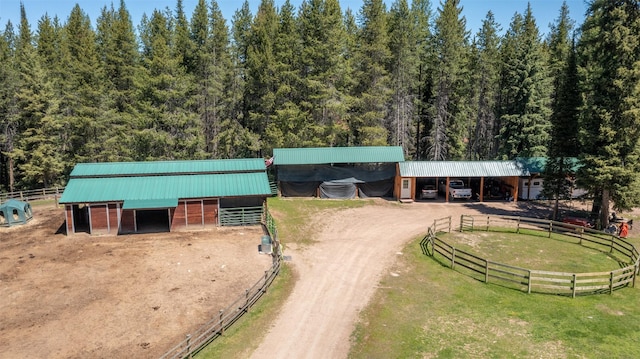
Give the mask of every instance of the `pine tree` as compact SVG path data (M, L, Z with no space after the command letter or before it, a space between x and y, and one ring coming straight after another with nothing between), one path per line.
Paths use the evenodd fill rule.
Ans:
M469 109L467 108L469 84L467 80L469 76L468 72L469 50L466 28L466 19L460 15L462 10L459 6L459 0L446 0L439 11L439 15L435 22L435 31L434 35L435 49L434 55L438 57L433 60L434 67L433 76L433 82L434 86L431 112L433 116L429 144L429 158L434 160L453 159L460 159L464 157L466 139L468 142L469 114Z
M468 148L469 152L468 158L484 160L495 158L496 154L495 150L496 124L496 109L499 91L499 66L500 62L499 51L500 38L498 34L500 26L496 23L493 13L490 11L482 22L482 26L474 42L474 50L473 73L475 93L475 124Z
M624 0L613 2L605 0L594 0L588 7L586 18L581 29L582 35L578 44L580 81L584 102L580 112L581 120L580 140L582 145L581 166L577 176L597 197L593 207L599 214L601 224L606 226L608 222L610 201L613 201L614 209L627 210L638 205L640 201L638 174L640 170L639 154L640 126L640 39L640 4L634 0Z
M145 75L139 100L142 118L144 122L140 129L134 133L134 140L135 148L134 159L138 160L179 159L194 159L203 158L204 140L203 132L197 115L190 111L189 103L190 77L187 77L180 63L181 57L175 55L171 48L172 41L172 31L169 20L163 14L155 10L150 20L143 19L141 27L141 36L143 40L143 63L145 67Z
M559 199L571 197L572 182L568 180L574 165L574 158L579 154L578 135L578 109L580 105L580 95L577 84L578 82L576 56L570 33L572 32L573 24L569 17L569 11L565 1L560 10L560 15L553 25L548 39L549 65L553 83L550 140L548 148L548 157L545 167L543 194L548 198L555 198L553 217L554 220L558 218Z
M391 78L393 92L388 120L392 144L403 148L406 157L410 157L414 152L414 144L413 140L415 131L413 125L414 114L416 110L415 106L419 97L417 92L419 73L419 52L415 50L418 45L417 34L411 11L406 0L396 0L391 7L389 21L389 27L390 49L392 58L389 71Z
M419 160L427 157L428 139L432 129L429 112L430 108L429 104L431 100L433 91L433 73L434 67L432 61L437 57L433 55L434 47L433 35L431 32L433 14L431 8L431 4L429 0L413 0L411 7L411 18L414 24L415 36L415 51L418 58L417 81L417 86L416 90L414 119L416 135L414 160Z
M247 69L247 82L245 90L245 98L248 114L247 128L263 138L270 119L275 114L276 92L278 87L276 81L277 64L275 60L274 45L278 32L278 17L272 0L262 0L252 25L248 45L246 65Z
M527 157L546 156L548 140L550 110L549 106L550 96L550 80L545 56L539 36L538 30L530 6L528 6L524 17L519 14L515 15L505 37L501 48L503 67L501 74L501 84L499 128L499 153L502 158L511 159L518 157Z
M20 124L16 145L8 155L15 160L20 171L20 180L23 186L30 188L41 186L47 187L55 182L64 170L59 149L59 139L57 135L59 128L59 118L56 113L57 107L53 86L41 64L42 58L38 56L36 49L33 45L31 32L23 5L21 7L20 41L16 55L19 62L20 82L16 96L18 108L18 119ZM46 20L39 23L46 26Z
M19 78L16 55L17 38L14 32L12 23L9 21L6 26L0 37L0 184L10 191L15 191L15 165L14 158L9 154L14 150L17 134L18 136L18 108L16 94L18 90Z
M389 49L387 14L386 8L382 0L365 0L359 14L360 28L355 63L355 78L353 116L350 120L349 126L351 135L349 145L387 145L389 130L385 127L384 121L387 115L387 105L391 95L390 78L387 70L391 56Z
M135 77L141 73L138 48L138 44L129 13L123 0L121 0L118 9L104 7L97 21L97 37L99 53L105 73L106 93L105 99L102 103L103 108L99 116L96 120L99 124L99 143L102 147L99 152L95 154L95 160L108 161L131 160L133 157L130 133L132 129L140 128L142 124L135 122L141 117L136 113L137 107L135 101L140 81Z

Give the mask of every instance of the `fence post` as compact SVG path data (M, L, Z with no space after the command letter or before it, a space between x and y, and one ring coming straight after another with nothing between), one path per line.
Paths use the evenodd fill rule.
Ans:
M191 346L190 342L191 340L191 334L187 334L186 336L187 348L187 352L188 358L192 359Z
M452 251L451 264L451 268L453 269L455 265L455 256L456 248L454 247L452 247Z
M531 293L532 283L531 274L531 270L528 270L528 288L527 293L529 294Z
M612 233L611 237L610 252L611 253L613 253L614 241L615 241L615 237Z
M488 283L489 277L489 262L486 258L485 260L485 283Z
M263 287L264 289L263 288L263 293L266 293L268 288L267 282L268 280L268 272L270 271L266 270L265 269L265 274Z
M551 236L551 234L553 230L553 223L551 220L549 223L549 229L548 238L552 237Z
M490 218L488 215L487 218L486 230L488 233L489 229Z
M517 221L516 233L520 233L520 224L521 218L519 215Z
M638 270L638 264L635 264L634 267L633 275L632 280L632 287L635 287L636 277Z
M224 310L220 310L219 312L220 334L221 335L225 334L224 333L224 329L223 316Z
M614 278L613 278L614 276L613 271L611 271L610 274L610 294L612 294L613 293L614 283L613 284Z
M576 288L577 284L576 279L577 279L577 275L574 273L572 277L572 298L575 298L576 294Z
M448 218L449 222L448 223L448 233L451 233L451 229L452 219L451 221L452 217L450 215Z
M463 232L463 225L464 219L464 215L461 215L460 218L460 232Z

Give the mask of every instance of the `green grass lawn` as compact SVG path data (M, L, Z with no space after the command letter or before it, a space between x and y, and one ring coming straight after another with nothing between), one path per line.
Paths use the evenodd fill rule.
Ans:
M529 294L493 284L486 284L450 269L422 253L419 244L421 238L417 238L404 249L405 254L391 271L397 275L383 278L380 287L368 307L364 309L352 338L353 344L349 358L640 358L640 291L636 288L625 288L610 295L594 295L575 298L540 294ZM552 243L562 249L544 253L545 261L555 258L549 265L561 267L582 267L581 263L563 264L562 258L574 251L581 253L585 250L573 244ZM473 249L487 254L495 253L495 248L506 249L504 256L529 256L512 252L506 241L531 240L508 235L492 245L473 244ZM608 261L606 255L599 253L604 262ZM550 240L536 237L535 241ZM592 254L586 250L587 258Z

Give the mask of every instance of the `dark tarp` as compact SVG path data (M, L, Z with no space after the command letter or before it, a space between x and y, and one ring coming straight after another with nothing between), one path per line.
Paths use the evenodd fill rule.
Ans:
M315 197L317 194L317 189L321 182L314 181L309 182L280 182L280 187L282 197Z
M321 198L347 199L356 198L357 189L356 184L352 182L341 182L338 181L334 182L323 182L320 186L320 194Z
M314 165L303 165L279 166L277 172L278 181L283 182L327 182L351 178L355 178L364 182L375 182L395 177L396 167L395 163L386 163L384 164L363 164L350 166Z
M358 185L359 189L359 197L363 198L372 197L393 197L393 188L394 182L392 178L388 180L378 181L374 182L364 183Z

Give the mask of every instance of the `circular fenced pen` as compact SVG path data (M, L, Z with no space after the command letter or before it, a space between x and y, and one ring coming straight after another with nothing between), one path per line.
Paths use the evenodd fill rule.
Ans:
M462 215L456 232L450 216L435 220L420 243L423 253L459 272L473 277L486 283L492 283L531 293L539 293L572 296L608 293L627 286L634 287L636 278L640 270L640 254L633 244L615 235L566 223L540 219L515 216L477 215Z

